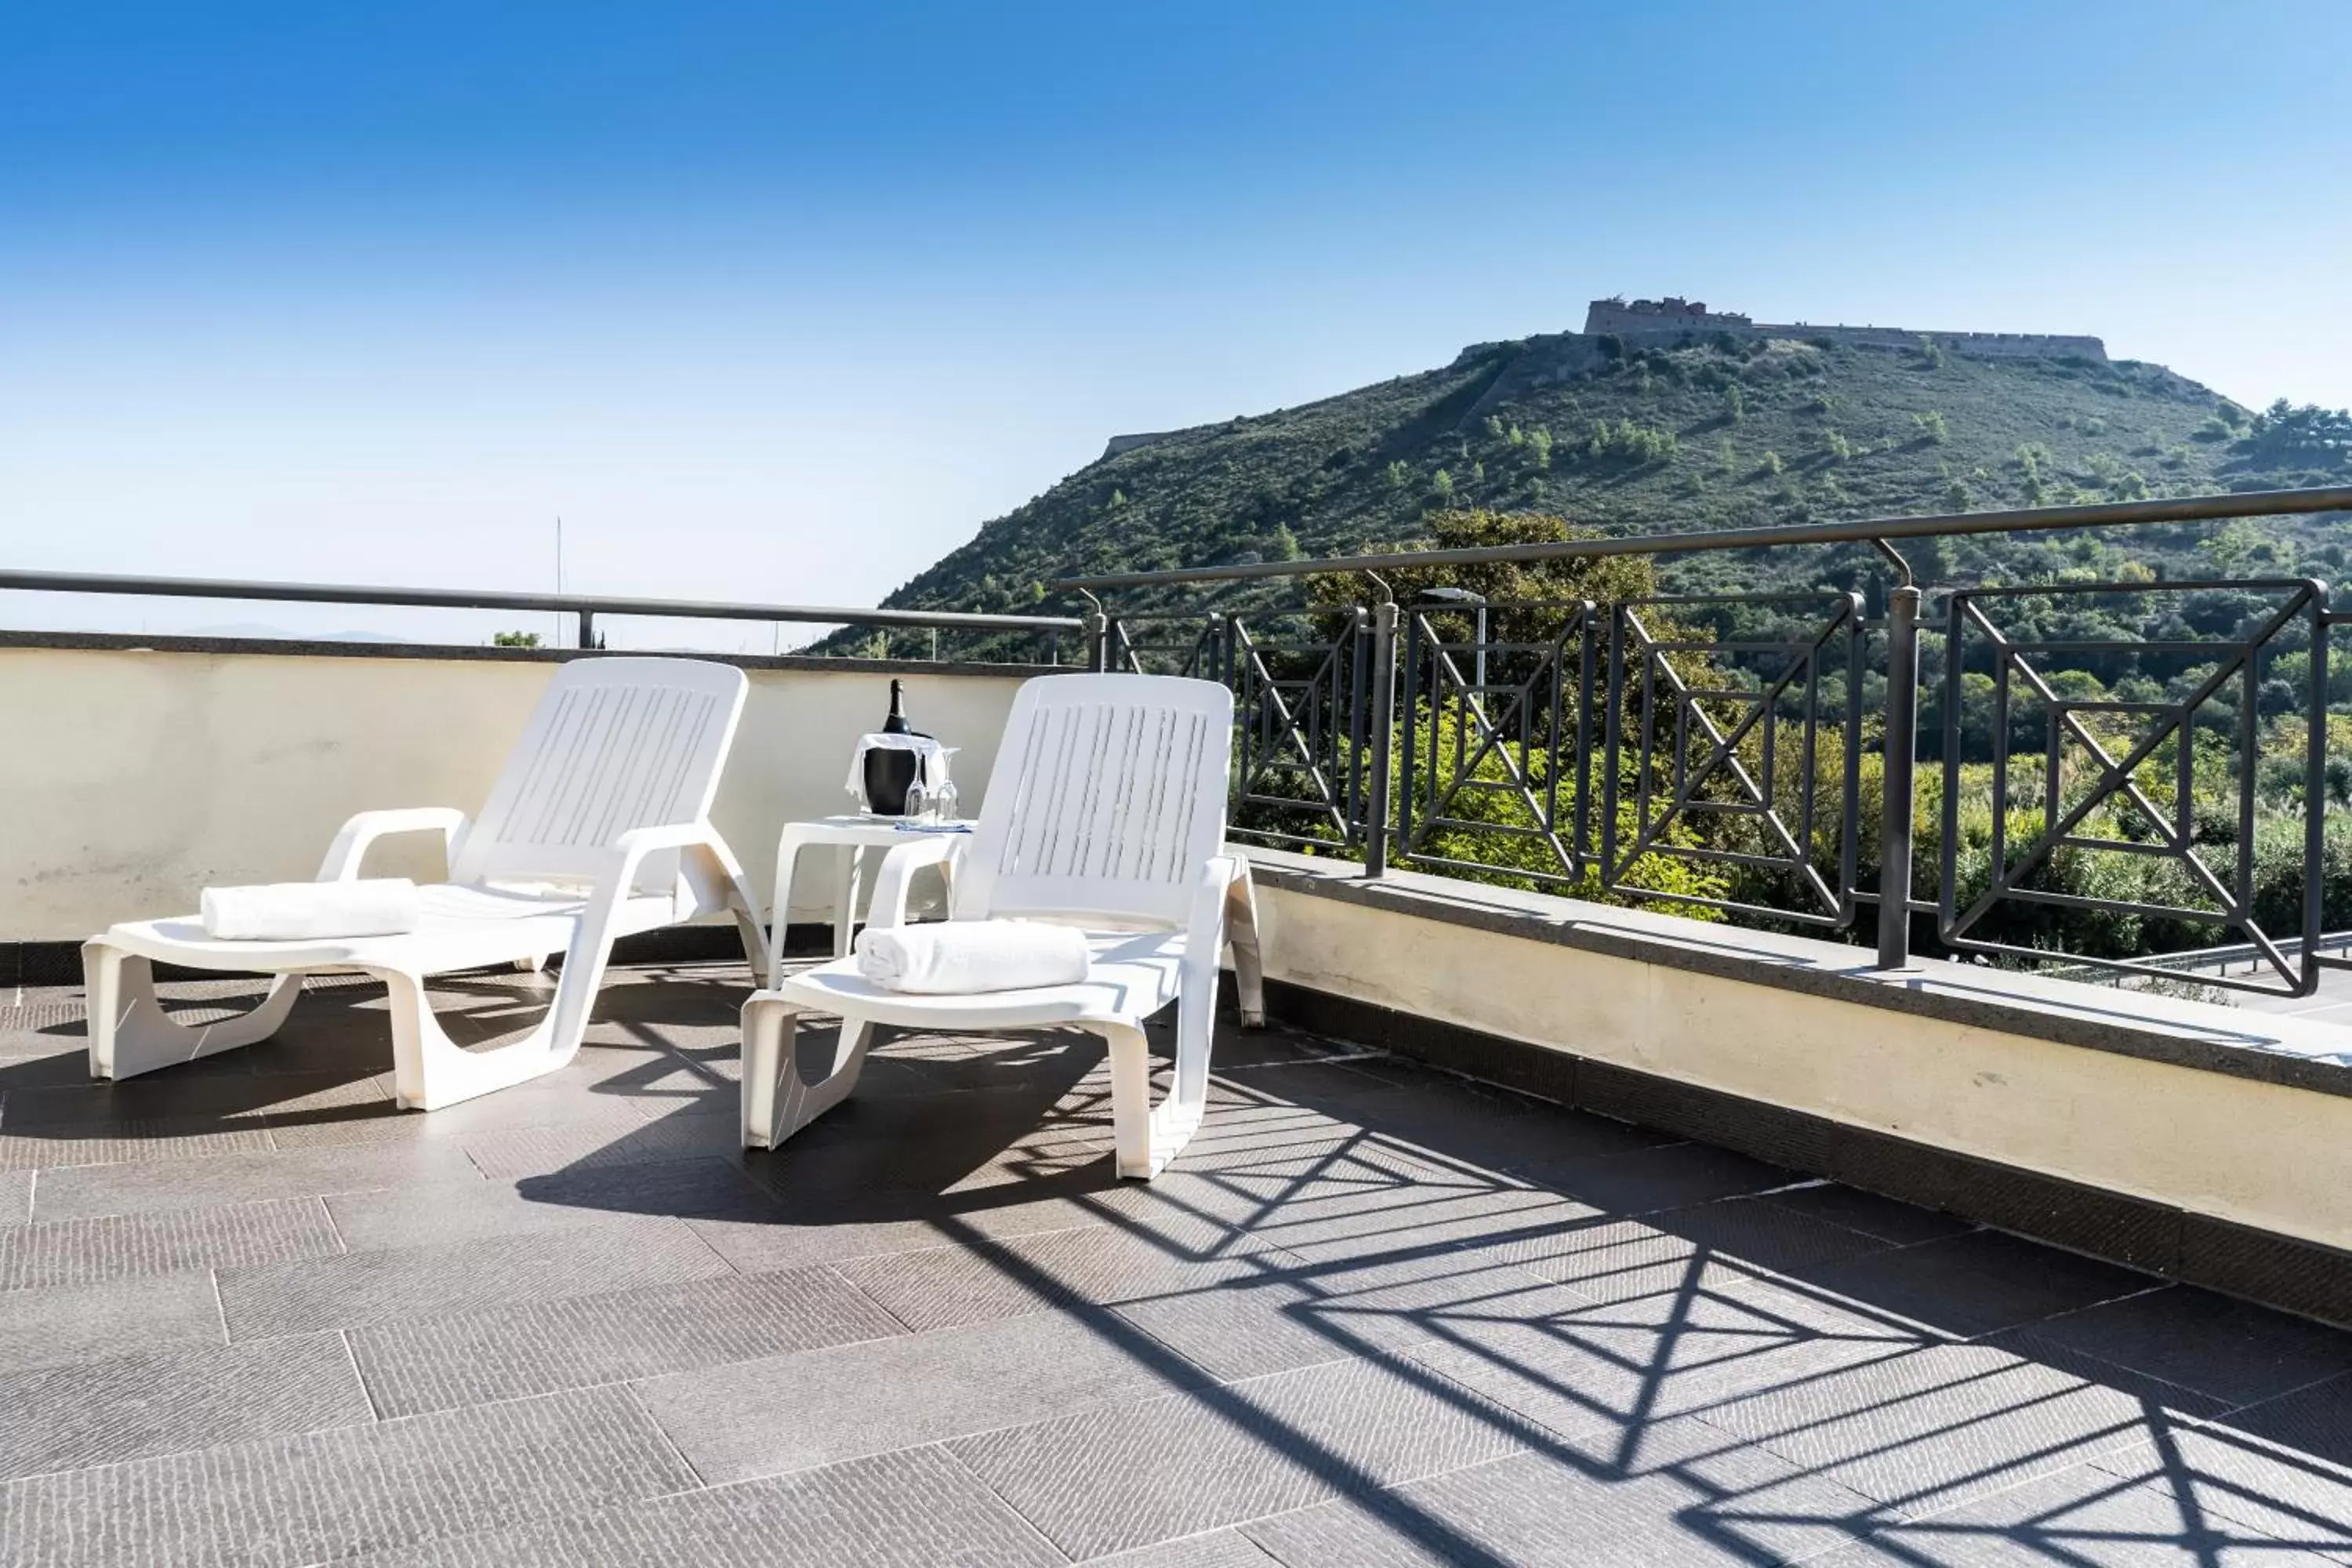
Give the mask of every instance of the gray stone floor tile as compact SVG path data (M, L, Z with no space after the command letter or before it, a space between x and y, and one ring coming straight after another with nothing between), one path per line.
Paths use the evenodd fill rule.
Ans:
M81 1015L78 1009L69 1019L60 1017L53 1008L34 1016L55 1020L52 1026L70 1028L70 1035L47 1034L30 1029L11 1030L5 1021L12 1016L23 1016L31 1010L7 1008L0 993L0 1097L12 1089L68 1086L90 1082Z
M2148 1441L2099 1455L2096 1467L2126 1479L2161 1486L2189 1507L2352 1563L2352 1375L2328 1381L2211 1419L2180 1420L2151 1432Z
M153 1455L372 1421L375 1417L340 1334L288 1337L257 1344L162 1350L0 1375L0 1479L106 1464Z
M1203 1220L1318 1262L1393 1261L1432 1250L1500 1242L1584 1223L1594 1211L1558 1194L1468 1167L1443 1164L1409 1152L1359 1142L1305 1158L1287 1169L1259 1166L1203 1172L1175 1170L1150 1184L1149 1195L1123 1201L1180 1206Z
M1112 1309L1224 1383L1362 1355L1394 1352L1433 1338L1477 1332L1490 1325L1591 1303L1534 1275L1456 1250L1370 1265L1317 1265L1271 1250L1247 1255L1250 1270L1130 1300Z
M855 1095L794 1136L817 1143L843 1138L884 1138L908 1148L939 1139L961 1146L992 1137L999 1148L1024 1134L1088 1125L1108 1114L1107 1103L1097 1110L1090 1105L1063 1104L1066 1087L1050 1081L1038 1087L1024 1084L946 1094L864 1099Z
M1127 1197L1108 1162L1087 1147L1064 1152L1029 1148L956 1152L936 1147L900 1152L880 1140L851 1140L791 1149L785 1155L747 1157L745 1171L773 1195L777 1207L750 1222L709 1216L692 1221L698 1233L745 1272L821 1265L882 1254L1036 1234L1112 1220ZM1180 1215L1163 1228L1139 1221L1120 1221L1150 1235L1168 1228L1172 1247L1183 1237L1215 1238Z
M1806 1278L1823 1287L1959 1336L1979 1336L2150 1289L2160 1283L2152 1277L1993 1231L1979 1231L1916 1246L1883 1250L1806 1270Z
M1633 1302L1591 1302L1559 1286L1502 1304L1507 1309L1486 1315L1465 1313L1439 1324L1436 1334L1410 1351L1412 1361L1570 1439L1594 1438L1578 1451L1602 1452L1609 1439L1675 1416L1704 1415L1727 1401L1764 1389L1793 1386L1907 1353L1919 1344L1916 1337L1789 1292L1759 1285L1738 1290L1702 1290L1679 1299L1648 1298Z
M716 1482L826 1464L866 1454L958 1437L1202 1384L1197 1370L1104 1312L1053 1311L734 1364L650 1380L636 1386L643 1402L705 1479Z
M218 1205L142 1215L37 1222L0 1228L0 1289L81 1283L127 1276L263 1264L280 1260L329 1258L341 1249L325 1209L316 1198Z
M2234 1405L2264 1400L2352 1371L2352 1333L2192 1288L2174 1285L2038 1321L2029 1331L2035 1338L2177 1384L2196 1389Z
M168 1274L113 1279L89 1283L29 1289L0 1293L0 1371L13 1371L173 1346L224 1342L226 1336L211 1273L201 1269Z
M1972 1500L2147 1441L2186 1416L2213 1414L2219 1405L2205 1396L2100 1366L2025 1358L1999 1344L1945 1342L1808 1379L1771 1385L1710 1405L1705 1418L1912 1518L1940 1512Z
M1066 1552L1080 1559L1155 1543L1502 1457L1525 1446L1524 1424L1468 1394L1430 1391L1419 1381L1372 1363L1355 1360L1188 1394L1108 1405L1059 1419L955 1441L948 1447Z
M2316 1568L2334 1560L2283 1539L2242 1526L2158 1483L2125 1481L2092 1466L2071 1468L1927 1518L1882 1524L1870 1537L1814 1561L1817 1568L2022 1568L2056 1563L2095 1565L2099 1568Z
M1704 1466L1626 1479L1600 1479L1575 1464L1534 1452L1451 1471L1367 1497L1345 1499L1240 1527L1289 1568L1647 1568L1653 1564L1748 1563L1801 1560L1852 1540L1871 1508L1869 1500L1749 1447L1723 1454Z
M0 1561L25 1568L287 1568L496 1525L575 1514L612 1502L673 1492L694 1485L694 1478L623 1389L469 1408L451 1413L243 1443L21 1480L0 1489Z
M27 1221L32 1217L34 1178L32 1171L0 1172L0 1225Z
M40 1129L19 1134L0 1133L0 1169L28 1171L155 1161L180 1162L228 1153L265 1152L275 1146L270 1131L259 1123L223 1131L220 1121L207 1117L108 1124L101 1130L72 1126Z
M775 1478L680 1494L561 1520L366 1556L350 1568L657 1568L686 1564L699 1568L1051 1568L1066 1561L1023 1520L943 1452L921 1447Z
M1765 1200L1814 1217L1848 1226L1895 1245L1908 1245L1960 1234L1978 1228L1972 1222L1825 1180L1775 1193Z
M459 1316L413 1320L351 1331L351 1347L380 1412L389 1416L759 1360L814 1348L900 1335L904 1327L836 1274L816 1269L772 1273L751 1279L722 1277L561 1299Z
M1804 1180L1799 1173L1707 1144L1676 1143L1597 1157L1525 1161L1510 1165L1513 1173L1554 1188L1607 1213L1633 1215L1764 1192Z
M1089 1568L1284 1568L1280 1563L1237 1530L1225 1529L1091 1560Z
M1542 1168L1573 1161L1628 1152L1675 1142L1667 1136L1442 1073L1400 1058L1375 1059L1297 1069L1278 1067L1236 1074L1251 1089L1354 1122L1387 1140L1439 1156L1502 1170Z
M384 1097L376 1102L299 1114L273 1114L268 1121L278 1147L422 1138L467 1139L495 1131L549 1127L604 1128L616 1139L645 1127L644 1120L619 1099L597 1095L580 1086L551 1078L538 1079L427 1113L400 1110L389 1097L388 1075L376 1080Z
M196 1161L86 1166L44 1173L39 1181L37 1213L41 1219L77 1218L390 1188L410 1190L425 1184L440 1192L451 1184L481 1186L480 1173L460 1150L444 1143L416 1143L229 1153Z
M564 1172L510 1183L477 1180L460 1189L409 1185L332 1195L325 1200L347 1247L355 1251L426 1245L650 1215L732 1217L757 1224L778 1212L774 1200L730 1163L703 1158Z
M410 1247L380 1249L295 1262L220 1270L219 1284L230 1337L236 1341L331 1328L354 1328L407 1318L446 1315L727 1274L729 1266L675 1219L617 1218L611 1223Z
M1739 1282L1882 1251L1878 1239L1754 1199L1735 1199L1634 1220L1571 1213L1559 1223L1478 1247L1482 1253L1565 1285L1595 1300L1624 1302L1736 1287Z
M1279 1102L1221 1103L1214 1098L1224 1084L1213 1079L1211 1105L1199 1131L1167 1170L1193 1175L1223 1171L1262 1172L1268 1174L1295 1173L1317 1162L1331 1160L1357 1148L1392 1148L1404 1154L1407 1151L1375 1133L1307 1108Z
M1107 1226L1087 1226L994 1242L880 1255L849 1260L835 1266L847 1279L918 1332L1075 1304L1104 1304L1150 1298L1224 1279L1257 1278L1265 1270L1247 1255L1200 1262L1171 1253L1158 1243Z
M625 1110L602 1105L589 1107L583 1116L551 1123L500 1127L455 1133L456 1140L488 1177L497 1180L518 1180L588 1169L706 1157L735 1159L741 1152L739 1125L698 1117L650 1124Z
M126 1080L12 1090L0 1105L0 1131L21 1133L36 1129L88 1128L97 1136L112 1125L164 1119L212 1118L226 1131L244 1121L258 1126L266 1114L293 1115L385 1102L390 1096L369 1077L333 1071L260 1076L245 1073L193 1074L167 1068Z

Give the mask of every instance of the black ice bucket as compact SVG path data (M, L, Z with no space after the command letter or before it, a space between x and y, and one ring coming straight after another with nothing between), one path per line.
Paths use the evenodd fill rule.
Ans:
M906 816L908 795L918 780L922 758L918 752L908 750L869 746L862 759L864 793L870 812L886 816Z

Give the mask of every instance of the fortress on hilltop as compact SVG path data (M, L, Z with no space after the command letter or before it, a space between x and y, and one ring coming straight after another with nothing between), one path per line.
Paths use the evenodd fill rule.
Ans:
M1671 297L1628 301L1621 297L1591 301L1582 331L1589 335L1685 337L1720 332L1802 340L1825 339L1835 342L1889 348L1916 347L1927 339L1953 353L1972 357L2079 357L2105 363L2107 356L2102 340L2090 336L1966 331L1931 331L1889 327L1771 323L1759 323L1740 313L1710 311L1703 302Z
M1517 356L1512 367L1479 404L1594 370L1606 363L1610 354L1602 338L1616 338L1640 348L1664 347L1717 336L1836 343L1889 350L1917 350L1927 342L1956 355L1991 360L2071 359L2107 363L2105 342L2097 336L1973 331L1930 331L1898 327L1760 323L1744 313L1711 310L1704 302L1672 296L1629 300L1621 296L1590 301L1581 332L1543 333L1514 342L1476 342L1463 349L1456 364L1507 348ZM1181 436L1199 434L1217 426L1204 426L1184 430L1120 434L1109 437L1100 461Z

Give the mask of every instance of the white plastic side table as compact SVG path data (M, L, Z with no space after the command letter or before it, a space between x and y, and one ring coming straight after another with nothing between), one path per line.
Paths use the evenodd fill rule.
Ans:
M788 904L800 851L812 847L835 848L839 852L833 908L834 955L840 958L849 953L866 852L887 848L922 837L938 834L968 835L956 831L971 827L970 821L919 826L900 825L910 819L845 814L816 819L790 822L782 827L779 839L763 984L772 987L779 979L789 916ZM942 877L951 875L950 866L941 865Z

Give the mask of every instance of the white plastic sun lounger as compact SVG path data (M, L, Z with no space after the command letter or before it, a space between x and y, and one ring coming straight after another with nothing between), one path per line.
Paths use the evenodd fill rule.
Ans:
M743 1142L772 1148L847 1096L855 1086L875 1025L956 1031L1074 1026L1103 1035L1110 1054L1117 1166L1119 1175L1149 1180L1192 1138L1204 1110L1220 952L1231 939L1244 1023L1262 1022L1264 1002L1248 863L1223 845L1234 703L1227 689L1206 681L1124 674L1040 677L1017 693L974 833L921 837L888 852L871 904L879 921L898 919L907 879L919 868L952 860L951 921L1013 916L1080 925L1093 947L1089 976L1078 984L963 995L909 994L885 990L861 977L855 958L824 963L754 994L744 1006ZM844 1020L828 1075L809 1082L792 1049L798 1014L836 1014ZM1154 1109L1144 1021L1173 1000L1179 1006L1173 1088Z
M355 879L369 844L386 834L438 830L444 837L448 881L422 888L423 923L404 934L291 942L213 941L195 916L120 923L83 946L93 1077L121 1079L267 1039L287 1018L307 973L361 973L382 980L389 990L397 1102L408 1109L435 1110L562 1068L579 1048L614 939L731 910L756 970L762 949L756 911L737 861L707 819L746 695L746 677L734 668L688 659L614 657L574 659L557 670L478 818L446 807L362 812L344 826L327 852L317 879ZM488 1051L467 1051L442 1030L425 996L429 975L541 960L564 955L556 994L545 1017L527 1037ZM278 976L255 1010L222 1023L194 1026L174 1023L157 1003L151 965L155 963Z

